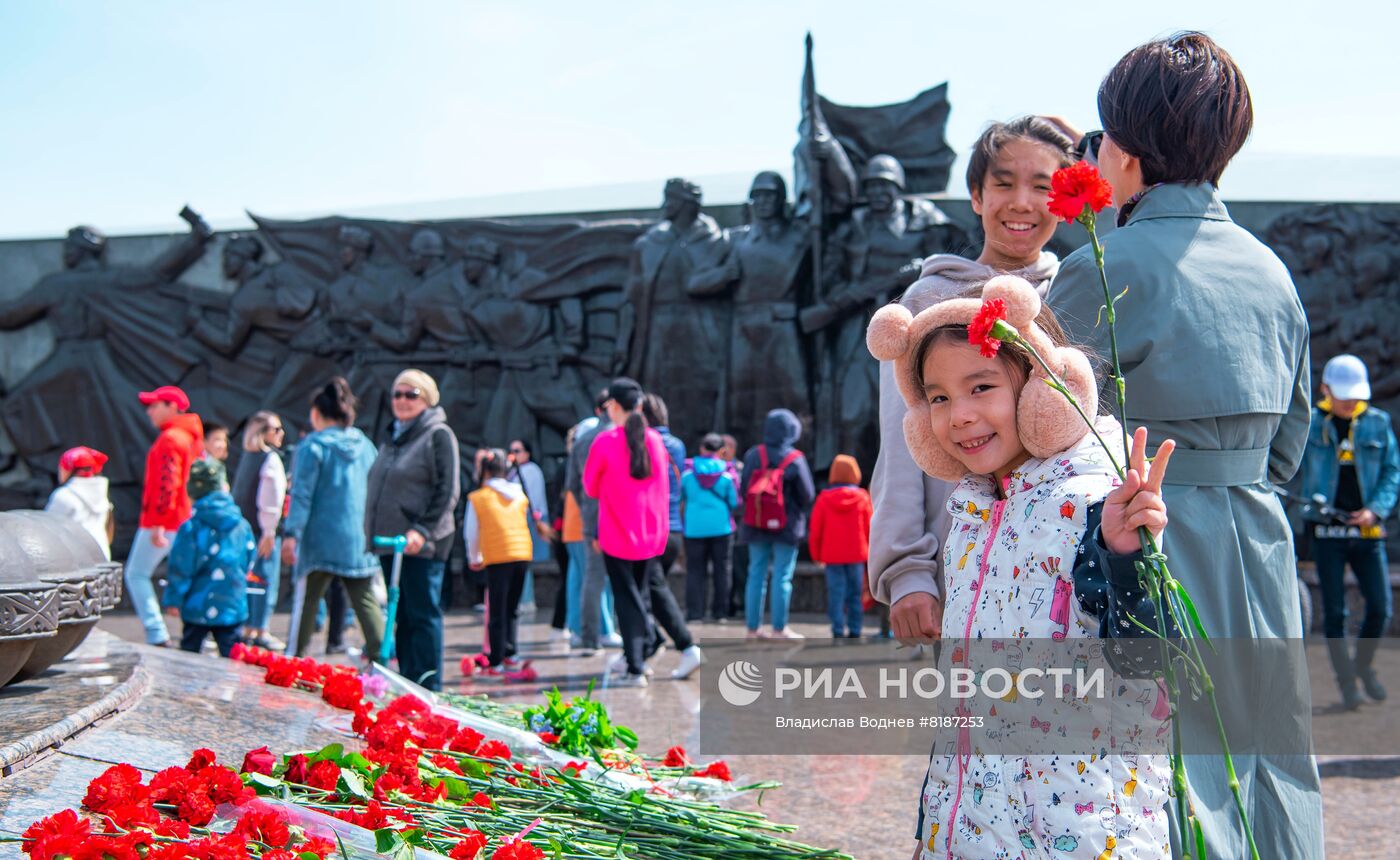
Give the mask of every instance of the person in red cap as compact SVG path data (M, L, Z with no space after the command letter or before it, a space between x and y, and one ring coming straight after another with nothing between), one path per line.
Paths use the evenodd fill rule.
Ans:
M44 510L61 514L77 522L90 534L102 549L105 556L110 560L110 546L114 532L113 508L108 495L108 479L100 474L109 457L103 453L84 445L67 450L61 457L59 463L59 486L54 489Z
M170 537L190 516L192 507L186 489L190 466L203 452L203 426L199 416L187 412L190 403L186 394L177 386L161 386L152 391L140 393L139 398L159 435L147 454L140 521L125 567L125 580L128 593L145 630L148 644L165 647L170 639L152 583L155 569L170 551Z

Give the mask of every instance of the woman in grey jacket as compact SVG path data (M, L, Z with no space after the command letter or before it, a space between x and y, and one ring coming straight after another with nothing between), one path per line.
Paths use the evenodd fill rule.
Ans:
M1173 573L1188 589L1211 638L1298 638L1302 636L1291 529L1268 482L1284 483L1297 471L1307 440L1310 419L1307 321L1289 273L1273 252L1232 221L1216 190L1223 170L1245 142L1252 125L1252 105L1242 73L1228 54L1202 33L1185 33L1138 47L1121 59L1099 88L1098 107L1104 130L1097 156L1103 176L1111 183L1120 226L1102 241L1110 289L1131 289L1115 307L1117 342L1126 383L1128 425L1148 427L1152 445L1171 437L1177 444L1163 491L1172 516L1167 550ZM1260 856L1307 860L1323 857L1319 776L1303 739L1292 752L1262 730L1251 737L1231 736L1234 762ZM1307 680L1264 671L1234 659L1213 669L1237 707L1247 704L1255 725L1281 730L1310 714ZM1048 292L1048 301L1072 338L1108 355L1108 325L1097 322L1104 295L1090 247L1068 256ZM1221 757L1188 754L1187 771L1210 857L1248 857ZM1214 722L1196 723L1188 701L1182 730L1214 736Z
M1012 272L1039 286L1047 284L1059 265L1056 256L1042 249L1054 233L1056 221L1047 208L1051 173L1071 162L1073 142L1056 125L1040 117L1026 116L1008 123L992 123L975 143L966 176L974 210L980 216L986 240L977 260L942 253L924 261L921 278L909 287L900 301L915 314L934 303L979 286L999 273ZM870 484L875 513L872 520L868 574L872 595L891 607L891 631L904 642L933 641L941 619L940 553L950 522L946 506L952 485L926 475L913 461L905 442L902 424L906 408L895 383L892 362L882 362L880 378L881 447Z
M399 673L433 691L441 688L443 638L441 594L445 566L455 534L454 514L460 491L459 446L453 430L448 426L435 380L423 371L411 369L399 373L392 386L392 437L383 443L369 474L365 526L366 541L373 547L373 536L405 536L407 540L400 576L400 597L396 614L396 645ZM391 574L393 555L381 548L372 548L379 555L386 581Z

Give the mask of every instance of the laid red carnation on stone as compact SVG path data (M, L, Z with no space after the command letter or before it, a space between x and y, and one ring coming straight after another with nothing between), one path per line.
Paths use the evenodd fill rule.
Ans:
M241 770L244 773L256 773L270 776L277 762L277 757L271 753L267 745L250 751L245 756Z
M683 746L677 745L668 749L662 762L663 767L685 767L690 765L691 761L686 751Z
M474 830L459 831L458 841L449 852L448 856L454 860L476 860L487 843L488 839L484 833Z
M103 813L120 807L139 803L147 798L149 792L142 784L141 772L130 764L122 763L109 768L89 783L83 802L84 807L95 812Z
M291 832L285 815L278 811L263 805L244 811L233 832L248 840L258 841L272 848L286 848L291 840Z
M482 744L477 751L476 755L482 758L488 758L509 759L511 756L510 748L503 742L498 740L490 740Z
M521 840L508 843L496 849L491 856L491 860L541 860L546 856L542 850L530 843Z
M334 707L346 710L354 710L360 705L363 698L363 687L359 678L352 674L335 673L326 678L322 691L322 699Z
M702 770L695 772L694 776L712 778L724 781L732 781L732 777L729 766L723 760L714 762Z

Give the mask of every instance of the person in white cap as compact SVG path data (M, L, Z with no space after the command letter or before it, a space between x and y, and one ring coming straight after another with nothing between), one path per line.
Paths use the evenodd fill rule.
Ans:
M1344 354L1328 360L1322 375L1323 399L1314 410L1302 468L1302 493L1310 499L1326 501L1312 510L1330 509L1335 515L1312 514L1313 554L1321 587L1325 634L1345 709L1356 710L1363 701L1356 682L1375 701L1383 701L1387 695L1371 664L1392 612L1383 522L1395 507L1400 479L1400 457L1389 414L1366 403L1371 394L1366 366L1357 356ZM1346 638L1347 607L1344 578L1346 567L1350 564L1366 606L1354 654Z

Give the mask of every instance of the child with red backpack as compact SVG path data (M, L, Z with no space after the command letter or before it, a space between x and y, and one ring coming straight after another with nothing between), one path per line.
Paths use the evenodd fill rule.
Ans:
M833 638L860 638L863 618L861 585L869 552L869 538L873 507L869 493L860 487L862 475L857 461L849 455L842 454L835 457L828 473L828 487L818 497L812 512L809 546L812 559L823 566L827 585L827 603Z
M816 496L812 476L804 455L794 447L801 435L801 424L793 413L786 409L773 409L766 417L762 444L753 447L745 455L741 492L744 508L741 538L749 548L749 568L745 596L746 625L749 639L770 638L760 631L771 563L773 583L771 609L772 638L800 640L803 636L787 627L793 575L796 564L798 547L806 535L806 510Z

